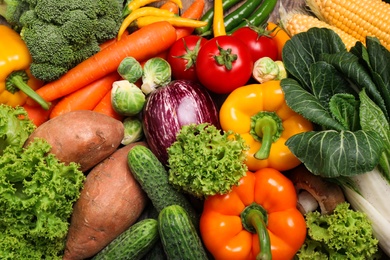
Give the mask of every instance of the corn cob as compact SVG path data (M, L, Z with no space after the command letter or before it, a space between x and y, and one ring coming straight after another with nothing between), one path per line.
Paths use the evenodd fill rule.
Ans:
M348 50L355 45L358 40L354 37L334 26L332 26L324 22L313 16L307 14L301 13L290 13L283 16L281 20L283 26L286 31L292 36L300 32L304 32L313 27L324 28L331 29L339 35Z
M366 36L376 36L382 44L388 49L390 49L390 22L388 19L390 16L390 4L380 0L360 0L356 1L350 0L306 0L309 7L314 14L321 20L326 22L331 25L335 26L347 33L356 38L364 43Z

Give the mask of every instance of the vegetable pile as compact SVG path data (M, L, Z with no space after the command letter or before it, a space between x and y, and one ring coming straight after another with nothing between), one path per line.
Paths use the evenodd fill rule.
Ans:
M390 5L382 1L364 0L347 4L330 0L302 0L310 13L296 7L296 3L271 0L182 1L130 0L67 1L39 0L0 0L2 18L0 26L0 146L0 259L61 259L65 260L104 259L303 259L385 259L390 256L390 110L389 25L386 21L376 23L360 13L358 6L372 6L365 12L385 15Z

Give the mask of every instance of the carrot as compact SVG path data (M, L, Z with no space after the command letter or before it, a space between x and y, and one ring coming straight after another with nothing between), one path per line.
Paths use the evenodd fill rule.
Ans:
M179 8L177 4L171 1L166 1L165 3L160 6L160 10L161 9L167 10L173 13L178 14L179 12Z
M100 101L93 110L93 111L98 112L104 114L121 121L124 117L116 112L113 108L112 106L111 99L111 88Z
M203 10L205 6L205 0L194 0L190 6L188 7L186 11L185 10L181 16L181 17L186 18L188 18L198 20L200 19L203 13ZM185 36L192 34L195 28L189 27L177 27L176 30L177 39L179 39Z
M50 114L52 110L57 103L57 100L53 101L52 100L50 108L47 110L43 109L41 106L31 105L25 103L22 107L26 110L28 117L37 127L39 126L50 119Z
M155 55L154 57L158 57L162 58L166 60L168 56L168 49L166 50L161 52ZM144 60L140 62L141 66L143 67L147 60Z
M37 90L37 93L43 97L47 101L51 101L65 96L99 79L116 70L122 60L127 56L131 56L140 61L148 59L169 48L176 41L176 29L168 22L164 21L160 21L144 27L132 33L120 41L117 41L79 64L70 70L57 80L48 83Z
M62 98L53 109L50 114L50 118L53 118L65 113L72 111L79 110L93 110L95 107L109 90L111 90L113 82L121 78L117 72L115 71L97 80Z
M118 40L115 38L108 40L104 42L101 45L100 43L100 48L101 50L116 42ZM125 30L122 35L122 37L128 36L129 34L130 33L126 30Z

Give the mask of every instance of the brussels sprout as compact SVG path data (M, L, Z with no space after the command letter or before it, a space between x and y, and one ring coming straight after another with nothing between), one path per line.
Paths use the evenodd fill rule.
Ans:
M140 119L136 117L128 117L123 120L124 130L124 137L121 142L123 145L127 145L131 143L135 142L139 140L144 136L142 124Z
M164 59L159 57L155 57L146 61L144 65L142 79L142 84L141 89L146 95L153 91L159 87L167 85L171 80L171 67L169 63Z
M264 57L259 59L255 62L252 75L254 79L261 83L272 80L281 80L281 79L286 77L286 72L283 63L280 61L274 61L270 58L268 57Z
M117 69L118 74L124 79L128 80L130 83L134 83L142 77L143 71L141 64L134 58L132 57L125 57L121 62Z
M121 80L113 83L112 94L111 100L113 108L117 113L126 116L133 116L138 114L142 110L146 100L145 94L136 85L132 83L127 80Z

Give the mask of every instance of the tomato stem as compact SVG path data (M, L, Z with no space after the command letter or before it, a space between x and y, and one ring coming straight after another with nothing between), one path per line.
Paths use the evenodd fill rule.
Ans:
M225 66L225 67L227 70L231 70L233 65L231 64L238 59L237 54L232 54L232 49L229 48L225 50L220 46L219 46L218 42L216 43L219 51L219 55L215 55L214 58L218 65Z

